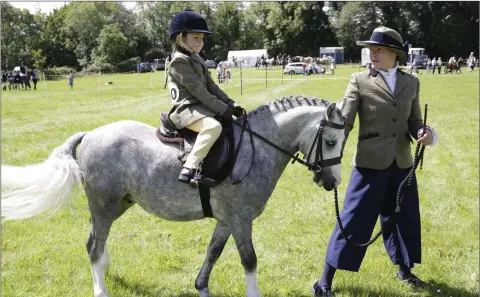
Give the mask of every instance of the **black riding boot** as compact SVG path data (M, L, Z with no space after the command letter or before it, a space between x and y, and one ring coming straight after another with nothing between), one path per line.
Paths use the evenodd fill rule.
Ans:
M196 169L192 169L184 167L183 167L181 172L178 178L181 182L185 183L194 184L203 184L212 187L216 185L217 181L213 179L205 177L199 172L198 173Z

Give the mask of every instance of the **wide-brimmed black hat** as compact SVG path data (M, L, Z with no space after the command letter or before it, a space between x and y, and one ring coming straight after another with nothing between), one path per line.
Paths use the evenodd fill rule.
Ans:
M388 48L396 53L398 57L400 63L403 64L407 61L407 57L409 48L408 46L408 42L404 43L402 38L398 32L390 28L384 27L377 27L373 32L369 41L356 41L357 45L364 46L377 46L384 47Z
M174 39L179 33L188 32L212 34L209 30L206 20L199 14L191 10L185 10L175 15L172 20L170 25L169 32L169 38Z

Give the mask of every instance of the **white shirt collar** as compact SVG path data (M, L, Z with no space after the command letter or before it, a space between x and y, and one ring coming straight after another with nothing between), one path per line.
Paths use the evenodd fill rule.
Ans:
M390 69L387 70L389 71L379 70L381 69L377 70L384 76L395 76L397 72L398 68L398 66L395 67Z

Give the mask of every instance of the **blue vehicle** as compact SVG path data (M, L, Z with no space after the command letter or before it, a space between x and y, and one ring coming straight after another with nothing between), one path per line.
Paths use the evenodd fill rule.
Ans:
M153 63L155 70L165 70L165 59L155 59Z
M150 62L143 62L137 65L137 72L140 73L148 72L152 72L152 66Z

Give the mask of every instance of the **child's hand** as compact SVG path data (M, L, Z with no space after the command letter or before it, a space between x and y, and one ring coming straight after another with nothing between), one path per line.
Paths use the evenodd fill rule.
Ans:
M222 118L228 120L232 119L233 113L233 109L231 107L227 107L227 108L223 114L222 113Z

